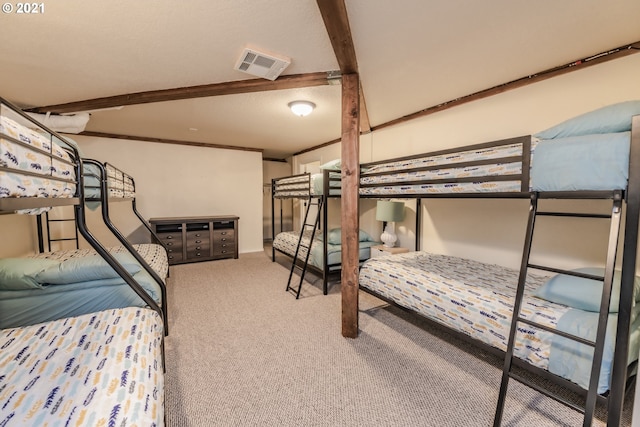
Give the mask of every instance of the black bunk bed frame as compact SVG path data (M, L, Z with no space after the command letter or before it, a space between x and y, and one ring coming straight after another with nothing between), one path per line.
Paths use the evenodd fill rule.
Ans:
M282 204L283 200L292 199L303 200L307 203L311 203L312 199L321 199L319 212L322 237L323 265L321 269L313 265L307 265L305 268L310 270L317 275L321 277L323 282L322 287L324 296L328 294L328 283L331 278L340 279L341 271L341 263L328 263L328 200L340 198L340 185L341 177L339 171L327 169L322 170L322 194L312 194L311 174L305 173L272 179L271 190L272 198L271 211L272 225L272 235L275 240L276 220L275 200L280 200L279 222L281 232L283 228L283 215ZM287 186L288 191L295 190L297 195L284 194L280 188L281 180L300 178L300 182L295 186ZM276 251L296 262L303 265L304 261L297 258L272 246L272 262L276 260ZM417 217L415 230L419 231L419 222ZM418 250L418 239L416 239L416 250ZM420 200L418 198L417 202L419 207Z
M328 284L330 275L334 275L339 273L338 269L330 270L334 267L339 266L339 264L329 264L327 257L328 246L327 242L328 238L328 232L327 223L328 217L327 210L327 194L326 187L322 195L313 194L310 173L304 173L295 175L272 179L271 189L272 199L271 207L272 229L272 235L275 240L276 234L276 200L280 201L279 219L281 233L283 230L283 213L282 204L284 200L302 200L309 205L315 198L319 203L320 208L317 214L321 217L320 226L322 234L323 262L323 269L308 264L304 266L304 261L286 252L280 250L272 246L272 261L275 262L276 258L276 251L291 259L293 263L297 263L301 267L310 270L315 274L321 277L323 281L323 293L325 296L328 292ZM282 190L282 181L289 179L300 179L294 184L288 185L286 190ZM292 191L296 192L295 196L287 193ZM325 178L329 171L325 170ZM300 228L304 229L304 225Z
M628 187L622 191L589 191L533 192L529 191L531 158L531 136L524 136L481 144L362 164L360 169L365 172L372 166L416 159L431 156L445 155L512 144L522 144L522 157L505 157L407 169L402 172L413 172L513 162L521 162L522 168L520 174L449 179L440 179L404 181L399 186L448 183L493 182L518 179L521 183L520 191L509 192L437 193L423 192L407 193L391 191L384 193L366 194L366 188L389 187L389 183L373 184L360 184L360 198L373 198L416 199L416 236L420 235L421 198L474 198L531 199L530 215L519 281L524 283L526 267L537 268L528 262L535 217L535 207L538 199L609 199L613 201L613 215L619 215L623 202L626 202L620 298L611 385L607 395L597 395L597 376L594 385L593 374L589 390L585 390L572 382L514 357L512 352L500 350L397 304L392 300L365 288L361 289L404 311L417 315L428 323L489 352L504 357L503 382L497 405L494 427L500 426L506 395L505 377L509 376L511 364L576 393L586 399L584 409L546 393L539 387L525 383L539 392L585 414L584 427L591 424L596 401L607 405L607 426L620 426L623 404L626 393L635 382L635 377L629 378L627 362L629 343L638 239L638 224L640 216L640 115L632 119ZM616 236L608 242L607 270L613 275L618 240ZM603 294L609 292L600 315L600 319L608 317L603 311L608 311L611 288L611 277L605 282ZM595 348L594 357L602 361L602 346ZM604 330L599 329L596 341L604 340ZM512 323L512 333L516 323L523 320L514 316ZM565 274L566 270L540 268ZM377 175L388 175L399 172L385 171ZM416 251L420 244L416 238Z
M109 205L110 201L131 201L133 211L140 221L151 234L152 238L166 250L164 245L148 223L137 210L135 202L135 197L109 197L109 186L107 173L106 171L108 163L101 163L92 159L82 158L83 165L92 165L99 171L98 176L92 175L97 178L100 184L99 189L101 197L97 198L85 198L85 202L96 202L100 203L102 216L104 222L107 227L126 249L151 276L161 289L162 307L161 305L163 320L165 325L164 330L166 336L169 332L168 327L168 307L166 285L164 281L139 253L133 247L122 233L115 225L110 217L109 210ZM111 165L110 166L123 175L123 184L128 177L134 185L133 178Z
M0 214L12 214L19 210L45 208L63 206L73 206L77 229L92 247L116 272L145 303L163 319L163 327L166 335L167 322L164 311L132 276L109 252L93 235L89 230L86 223L85 200L85 195L83 183L83 161L77 149L70 144L66 144L64 138L24 113L21 109L0 97L0 105L4 105L16 114L40 128L67 145L64 149L70 154L74 162L76 177L74 181L50 176L44 176L53 181L76 183L76 192L72 198L17 197L6 197L0 198ZM0 171L38 177L43 176L13 169L0 167ZM4 134L3 137L18 145L24 146L31 150L35 148ZM39 150L53 161L54 157L52 153Z

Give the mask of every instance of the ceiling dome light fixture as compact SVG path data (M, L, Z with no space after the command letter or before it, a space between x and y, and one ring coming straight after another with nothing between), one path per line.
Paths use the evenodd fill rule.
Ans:
M316 106L315 104L309 101L304 101L300 100L298 101L294 101L289 103L288 105L292 112L296 115L302 117L309 115L313 111Z

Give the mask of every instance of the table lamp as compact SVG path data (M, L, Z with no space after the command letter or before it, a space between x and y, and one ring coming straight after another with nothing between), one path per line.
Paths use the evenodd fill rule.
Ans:
M404 202L384 201L378 201L376 208L376 220L383 221L383 226L384 230L380 238L384 244L385 247L394 247L397 237L395 233L395 222L404 220Z

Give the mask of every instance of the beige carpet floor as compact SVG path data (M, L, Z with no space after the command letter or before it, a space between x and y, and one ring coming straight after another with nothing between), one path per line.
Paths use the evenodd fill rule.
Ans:
M278 262L274 263L263 253L242 254L238 260L222 260L171 267L169 302L170 335L166 343L166 418L169 426L472 426L488 426L492 424L501 373L501 359L460 340L366 294L361 292L360 333L357 339L343 338L340 333L341 317L339 284L331 286L330 295L322 296L320 281L305 283L300 300L285 291L289 270ZM502 426L582 426L581 415L512 381ZM625 403L624 425L630 425L633 396L631 392ZM605 425L600 419L593 425Z

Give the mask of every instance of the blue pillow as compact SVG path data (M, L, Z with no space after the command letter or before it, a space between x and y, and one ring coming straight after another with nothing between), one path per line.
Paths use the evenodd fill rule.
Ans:
M610 105L578 116L565 121L548 129L535 134L534 136L541 139L551 139L593 134L623 132L631 130L631 118L636 115L640 115L640 100L633 100Z
M105 279L119 278L118 273L99 255L93 255L84 257L70 258L61 262L57 265L50 267L36 275L36 280L42 284L65 284ZM134 274L140 271L141 267L137 262L133 256L127 253L117 253L112 255L130 274Z
M341 228L333 228L328 233L328 244L341 245ZM375 241L368 233L362 230L359 230L359 242L371 242Z
M533 294L540 298L581 310L595 312L599 312L603 285L601 281L560 274L550 279ZM614 276L609 311L611 313L618 313L619 303L621 271L616 269ZM580 268L572 271L595 275L604 276L604 268ZM637 302L640 297L640 278L636 276L634 283L634 300Z
M36 279L37 274L48 268L56 267L61 261L39 258L6 258L0 260L0 290L18 290L42 288L41 284Z
M626 189L628 179L630 132L619 132L611 134L595 134L540 141L534 150L531 171L531 183L533 191L565 191Z
M320 166L320 169L323 170L325 169L332 170L340 171L341 167L341 159L337 159L330 161Z

